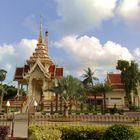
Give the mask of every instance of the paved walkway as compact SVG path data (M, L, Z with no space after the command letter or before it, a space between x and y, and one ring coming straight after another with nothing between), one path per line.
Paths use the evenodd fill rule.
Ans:
M14 126L14 137L27 137L28 123L28 116L25 114L18 114L20 115L15 115L15 119L14 123L15 121Z

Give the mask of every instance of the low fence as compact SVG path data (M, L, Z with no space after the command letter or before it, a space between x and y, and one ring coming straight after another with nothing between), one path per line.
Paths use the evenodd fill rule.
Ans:
M10 130L9 137L13 137L13 133L14 129L13 131L14 127L14 116L12 115L0 115L0 126L9 126Z
M28 122L29 126L31 124L80 124L78 123L83 124L99 124L108 125L112 124L121 123L133 125L140 125L140 118L138 115L137 117L133 116L117 115L70 115L66 117L64 117L60 115L30 115L29 118L29 124Z

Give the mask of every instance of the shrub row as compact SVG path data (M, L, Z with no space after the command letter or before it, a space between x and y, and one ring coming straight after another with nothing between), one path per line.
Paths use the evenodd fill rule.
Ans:
M136 127L133 128L133 127L125 125L117 124L110 127L105 126L101 126L77 125L58 125L54 126L42 125L34 125L30 126L28 130L29 132L29 140L68 140L139 140L140 138L140 128Z
M8 135L10 131L10 130L9 126L0 126L0 140L5 140Z

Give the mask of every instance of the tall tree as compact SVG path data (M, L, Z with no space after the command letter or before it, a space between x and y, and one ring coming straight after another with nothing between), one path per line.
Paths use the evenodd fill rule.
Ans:
M99 93L103 94L103 109L106 110L106 93L112 91L112 89L111 85L109 85L106 81L103 83L97 83L94 87L94 89L95 93Z
M61 88L62 91L61 96L63 100L65 105L64 106L64 116L66 116L68 112L68 104L71 100L75 101L73 100L79 100L77 99L82 97L80 96L76 96L80 94L81 96L83 93L81 89L83 89L83 85L81 81L78 79L70 75L69 76L63 77L60 79L59 78L59 83L58 87Z
M5 80L7 71L3 69L0 69L0 77L1 85L4 80Z
M138 68L138 64L134 61L128 62L130 61L122 60L118 60L116 68L121 71L122 81L124 84L126 95L126 96L128 100L128 105L134 104L133 103L133 94L137 94L137 88L138 84L140 81L140 72Z
M0 79L1 83L0 88L0 110L2 108L3 96L6 90L4 88L2 84L3 81L5 80L7 71L3 69L0 69Z
M83 75L84 80L83 81L84 86L93 86L93 80L98 80L98 78L94 76L95 71L92 71L91 68L86 69L88 70L84 70L85 72Z
M58 105L59 95L60 97L63 91L63 88L60 82L60 79L56 79L52 84L51 88L47 90L50 91L54 92L56 97L55 104L56 104L55 107L56 107L55 110L57 113L58 109Z

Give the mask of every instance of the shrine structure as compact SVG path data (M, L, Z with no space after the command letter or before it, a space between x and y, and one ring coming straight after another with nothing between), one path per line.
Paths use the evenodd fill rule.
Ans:
M25 61L28 63L22 67L17 67L15 71L14 80L18 82L18 91L17 95L20 96L20 89L24 86L26 85L27 89L27 94L29 98L29 100L27 104L27 106L33 102L34 101L36 101L38 103L39 103L43 100L52 100L55 96L54 94L47 90L51 85L51 84L54 80L63 76L63 68L61 67L57 67L52 59L49 57L48 52L48 32L45 33L46 37L45 38L45 43L44 40L42 30L42 22L40 19L40 33L37 46L31 57Z

